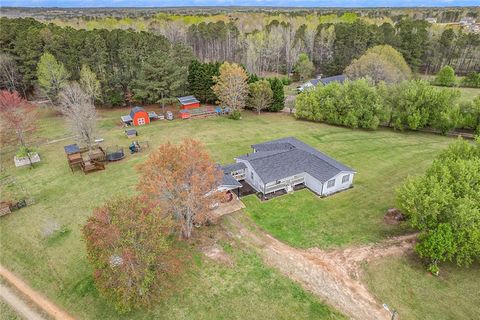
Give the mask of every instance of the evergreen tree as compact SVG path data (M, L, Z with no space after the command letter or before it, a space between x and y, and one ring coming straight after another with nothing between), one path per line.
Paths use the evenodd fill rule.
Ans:
M157 103L163 98L175 97L175 96L183 94L182 87L187 81L187 66L177 66L172 57L159 53L149 57L143 65L138 79L134 85L134 99L151 103Z
M279 78L275 77L276 78L269 78L268 80L270 83L271 88L273 92L273 97L271 105L267 108L267 110L273 112L277 112L283 110L285 106L285 101L284 88L283 83Z

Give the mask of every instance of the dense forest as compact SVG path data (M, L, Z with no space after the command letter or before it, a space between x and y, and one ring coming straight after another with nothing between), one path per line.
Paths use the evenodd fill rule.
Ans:
M21 13L35 18L0 18L0 43L3 60L18 69L17 90L24 93L34 92L38 61L45 52L51 53L65 67L70 80L78 80L83 65L88 66L96 75L102 87L100 100L105 104L116 105L134 100L157 102L159 96L172 97L192 91L188 84L189 66L192 60L215 63L226 61L239 63L251 74L266 76L279 73L291 76L300 57L313 62L313 72L308 75L320 74L326 76L344 73L345 68L371 48L378 45L390 45L401 53L414 73L436 74L445 64L451 66L457 75L465 75L480 69L480 34L469 32L455 23L462 17L478 17L480 9L476 8L440 9L413 9L305 10L248 10L228 11L200 9L195 15L185 7L183 11L146 9L142 10L114 9L108 18L101 9L69 9L53 10L2 8L2 15L11 17ZM152 93L147 86L156 79L157 92ZM443 23L426 22L426 17L435 17ZM210 95L205 101L215 101Z
M109 15L101 9L64 9L58 10L16 9L3 10L5 16L29 15L43 22L85 30L104 29L130 29L164 36L174 43L181 43L191 48L196 57L202 61L231 61L244 64L249 72L261 74L272 72L289 74L299 54L305 52L314 63L318 74L329 75L341 73L350 62L364 53L367 48L377 45L388 44L400 51L414 71L426 73L436 73L445 64L451 65L459 75L480 69L480 34L471 33L457 23L464 17L479 18L480 8L471 8L377 9L304 9L246 8L229 10L225 8L165 9L143 9L137 10L119 9L109 10ZM427 18L436 19L436 23L426 22Z
M83 65L87 66L95 73L101 85L101 101L113 105L117 105L132 99L132 89L141 94L153 72L164 80L165 95L170 97L186 92L187 68L194 57L190 49L181 44L174 44L164 37L146 32L135 32L131 30L96 30L90 31L59 27L53 24L46 25L33 19L19 19L11 20L2 18L0 22L0 45L2 49L2 60L14 59L13 68L18 68L19 78L15 90L25 93L32 92L37 82L37 65L42 55L46 52L50 53L66 68L69 80L78 80Z

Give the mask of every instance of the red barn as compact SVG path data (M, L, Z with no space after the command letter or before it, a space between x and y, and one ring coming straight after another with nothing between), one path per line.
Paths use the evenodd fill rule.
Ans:
M199 108L200 106L200 101L198 100L193 96L186 96L182 97L179 97L178 100L179 101L181 105L181 109L192 109Z
M138 126L148 124L150 123L150 116L148 112L146 111L141 107L135 106L131 111L129 115L123 116L121 118L123 122L130 125L133 124L134 126Z

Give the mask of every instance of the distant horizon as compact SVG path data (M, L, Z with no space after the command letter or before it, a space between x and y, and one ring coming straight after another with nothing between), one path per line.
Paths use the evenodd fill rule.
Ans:
M0 8L17 8L74 9L99 9L103 8L108 9L137 9L196 8L243 8L247 7L260 8L325 9L333 9L337 8L342 9L348 8L357 9L380 8L442 8L479 7L478 0L443 0L437 1L433 6L431 1L421 0L348 0L338 1L332 6L332 1L320 0L246 0L239 4L237 0L168 0L161 1L155 0L136 0L136 6L131 6L132 2L127 0L86 0L82 1L72 0L2 0Z

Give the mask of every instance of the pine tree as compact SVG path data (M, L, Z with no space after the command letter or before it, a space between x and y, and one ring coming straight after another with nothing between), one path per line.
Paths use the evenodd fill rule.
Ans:
M277 77L268 79L270 83L271 88L273 92L273 97L271 105L267 108L268 111L275 112L281 111L285 107L285 103L284 88L282 81L278 78Z

